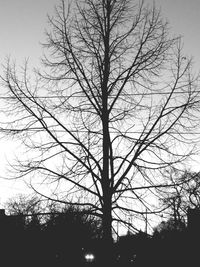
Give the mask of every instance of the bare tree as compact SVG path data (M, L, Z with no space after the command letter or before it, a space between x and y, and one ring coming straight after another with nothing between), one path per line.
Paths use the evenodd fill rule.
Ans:
M16 196L16 197L8 199L5 204L4 203L5 208L10 215L20 215L24 214L25 215L29 215L36 214L42 211L41 202L39 198L35 196L32 197L21 194L20 194Z
M187 172L189 171L182 172L176 171L172 171L170 175L171 183L172 186L168 188L162 193L161 202L166 212L168 219L174 222L174 226L179 225L179 223L183 223L186 225L187 218L188 212L188 208L196 209L200 209L200 189L199 172Z
M112 242L112 222L117 221L129 225L127 218L131 214L137 218L143 218L146 214L155 212L149 201L158 194L157 189L163 186L162 171L173 164L179 164L193 152L194 137L190 138L197 123L195 116L198 111L199 98L197 87L198 78L191 71L191 61L183 55L181 40L170 36L167 23L163 21L158 10L154 7L148 7L143 2L139 3L127 0L86 0L66 5L63 1L57 6L54 17L49 17L50 29L47 33L46 49L47 53L43 60L45 71L36 73L36 83L29 74L27 64L23 70L23 78L19 76L15 66L8 62L2 79L8 91L6 110L11 118L4 130L12 135L18 135L27 149L27 154L22 155L14 167L19 171L19 177L27 175L32 178L31 183L35 190L61 202L80 204L89 207L94 214L102 218L103 230L103 238L108 245Z
M40 214L44 212L45 208L41 200L41 199L36 196L28 196L23 194L19 194L14 197L9 199L4 203L4 207L7 213L12 216L15 216L21 219L21 224L26 228L32 226L38 226L38 228L39 228L43 218Z

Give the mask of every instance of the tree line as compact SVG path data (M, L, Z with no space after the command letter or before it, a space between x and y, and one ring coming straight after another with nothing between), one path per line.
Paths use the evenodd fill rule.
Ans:
M55 202L45 202L37 196L32 197L23 195L19 195L5 203L5 207L7 216L0 218L0 228L2 240L2 251L8 266L13 265L13 260L23 266L27 266L27 262L32 258L32 264L41 264L45 266L63 266L71 264L74 266L101 266L102 248L102 222L95 217L90 215L90 211L86 209L81 209L79 205L76 208L72 205L62 205ZM131 232L129 227L126 235L118 236L114 243L113 250L113 263L118 267L124 266L131 267L143 267L149 264L154 266L188 266L195 263L198 259L198 247L196 243L200 237L200 220L199 197L200 193L199 180L199 173L186 172L182 173L172 170L171 177L176 185L176 187L168 188L160 201L162 205L167 206L165 213L165 220L157 224L150 235L141 231ZM192 218L192 223L190 227L188 225L188 208L195 211L198 216ZM93 255L91 262L86 260L86 255Z
M24 195L20 195L17 197L9 200L5 206L6 208L6 214L0 216L1 249L2 261L7 266L13 266L13 264L20 266L63 266L67 265L78 266L84 266L86 263L85 255L91 251L91 249L95 251L102 234L102 230L101 223L89 214L88 211L72 206L67 206L63 207L54 204L44 208L38 197L28 197Z

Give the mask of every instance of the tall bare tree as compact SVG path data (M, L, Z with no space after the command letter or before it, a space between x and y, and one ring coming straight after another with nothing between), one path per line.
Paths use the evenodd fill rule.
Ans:
M156 196L156 190L162 185L162 170L174 164L179 164L192 153L194 139L190 139L190 133L194 131L199 101L197 86L198 77L191 73L191 60L185 57L182 50L181 40L170 36L167 23L163 21L158 10L154 7L146 6L143 1L139 5L136 1L124 0L87 0L83 1L74 1L66 5L63 1L57 6L54 17L49 17L50 28L48 32L45 46L47 50L43 60L45 71L37 72L35 84L25 65L21 78L14 65L8 62L3 77L3 82L8 91L6 110L11 118L4 130L12 135L18 135L27 149L27 154L21 156L14 167L19 171L19 177L27 175L32 178L32 186L41 193L62 202L78 203L90 207L92 212L102 218L104 234L103 238L107 244L112 243L112 224L114 220L128 224L127 217L130 213L137 217L155 212L150 204L151 196ZM42 191L45 186L50 191Z

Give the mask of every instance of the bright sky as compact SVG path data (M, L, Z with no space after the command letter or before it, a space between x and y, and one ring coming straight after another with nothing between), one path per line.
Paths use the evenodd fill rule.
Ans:
M200 69L200 52L199 48L200 40L200 0L155 0L156 6L161 8L161 11L163 15L163 18L165 18L169 21L172 32L173 33L184 36L183 37L185 50L188 56L194 56L195 66ZM154 0L147 0L147 2L152 3Z
M44 41L44 31L47 26L47 13L52 14L55 4L59 3L59 0L0 0L0 62L3 64L7 55L16 60L20 64L25 58L29 58L31 66L38 65L42 52L40 42ZM170 24L172 32L177 35L180 34L184 37L185 50L188 56L194 56L195 65L196 69L200 68L200 2L199 0L155 0L156 7L160 7L164 18L168 20ZM0 139L0 176L6 176L6 161L12 158L12 156L16 148L16 142ZM24 189L18 181L11 182L0 179L0 204L15 193L23 192ZM152 4L154 0L147 0L145 1ZM2 88L0 92L2 94Z

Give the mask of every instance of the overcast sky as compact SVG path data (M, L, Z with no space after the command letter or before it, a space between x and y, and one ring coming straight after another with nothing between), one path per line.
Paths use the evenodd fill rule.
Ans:
M60 1L54 0L0 0L0 58L1 64L4 62L6 57L9 56L21 64L24 58L29 58L32 66L39 64L39 60L42 54L40 42L44 41L44 31L47 26L47 14L53 14L54 6ZM188 56L193 56L194 58L196 71L200 66L200 0L155 0L156 6L161 9L164 18L165 18L169 21L172 33L177 35L181 34L184 38L185 50ZM8 141L0 139L0 176L5 174L6 160L11 158L11 156L14 152L16 142L12 141ZM10 196L19 192L24 192L18 181L12 182L5 181L0 179L0 203ZM145 0L152 4L154 0Z

